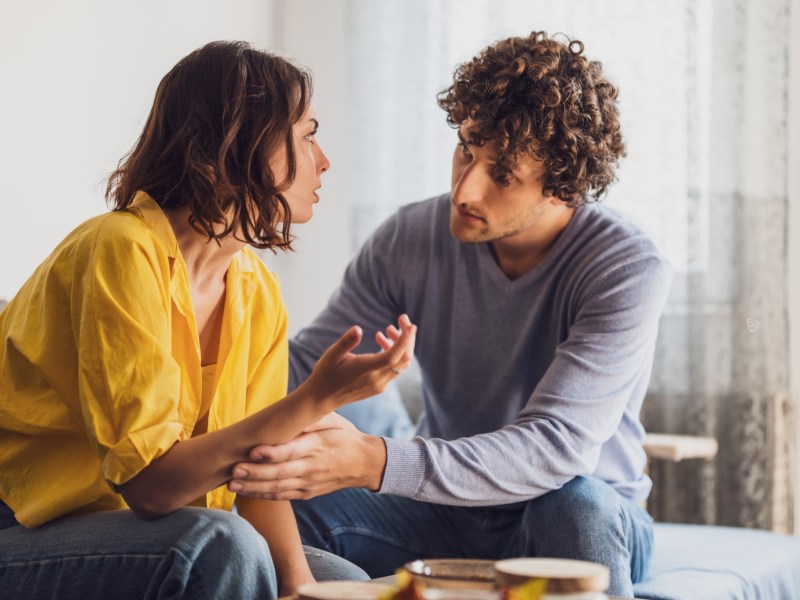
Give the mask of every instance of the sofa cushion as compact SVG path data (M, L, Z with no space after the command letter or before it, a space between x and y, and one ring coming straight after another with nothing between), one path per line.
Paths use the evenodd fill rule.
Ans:
M800 538L758 530L715 526L672 524L655 524L654 535L655 551L649 579L635 586L635 598L654 600L681 600L698 599L709 600L800 599Z

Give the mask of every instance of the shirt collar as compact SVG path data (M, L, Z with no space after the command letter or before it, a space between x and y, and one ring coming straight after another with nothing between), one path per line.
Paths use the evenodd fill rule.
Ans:
M138 215L155 232L165 245L168 251L169 257L174 259L178 254L178 246L176 237L167 217L161 208L149 194L143 191L137 191L128 210Z

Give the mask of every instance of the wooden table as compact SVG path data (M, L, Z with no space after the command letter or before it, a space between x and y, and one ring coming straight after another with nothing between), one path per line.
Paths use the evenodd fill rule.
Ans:
M637 600L634 598L630 598L627 596L610 596L609 595L608 600ZM278 598L278 600L297 600L297 596L285 596L282 598Z
M635 600L635 599L627 597L613 596L609 595L608 598L610 600ZM278 600L297 600L297 596L293 596L289 597L286 597L278 598ZM393 580L394 579L394 575L389 577ZM387 578L381 578L384 579L389 579Z

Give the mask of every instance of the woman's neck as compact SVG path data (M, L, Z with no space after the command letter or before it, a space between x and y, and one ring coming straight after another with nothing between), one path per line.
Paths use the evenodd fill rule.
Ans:
M233 256L244 248L247 244L235 238L231 235L219 240L210 240L206 235L195 230L189 223L190 210L186 207L175 209L169 209L164 211L173 229L192 287L200 289L217 284L224 277Z

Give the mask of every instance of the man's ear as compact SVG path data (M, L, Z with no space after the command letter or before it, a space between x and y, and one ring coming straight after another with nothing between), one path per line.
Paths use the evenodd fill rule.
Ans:
M568 203L555 196L549 196L548 199L549 203L555 206L559 206L566 207Z

